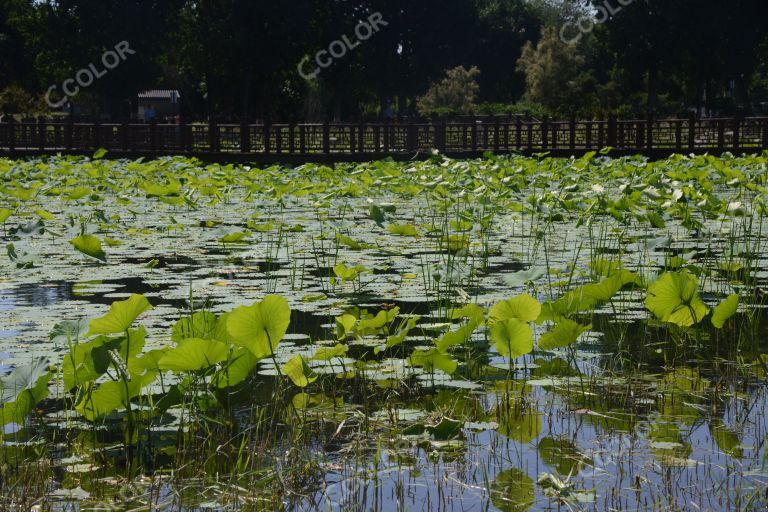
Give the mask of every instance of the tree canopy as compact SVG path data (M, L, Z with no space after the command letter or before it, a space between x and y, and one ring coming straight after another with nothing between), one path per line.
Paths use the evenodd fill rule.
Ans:
M148 89L178 89L183 97L182 114L191 118L215 117L288 120L380 116L391 110L404 116L419 111L419 98L430 98L430 112L467 113L467 102L458 101L446 73L473 69L470 106L476 113L525 111L531 105L547 115L564 116L675 114L694 108L723 113L750 113L764 108L768 97L768 33L762 27L762 0L683 0L672 2L665 0L425 0L296 0L292 2L249 0L0 0L0 96L5 110L28 111L32 97L42 112L48 109L42 99L50 88L74 77L79 70L100 66L103 54L125 40L136 53L80 90L71 101L103 116L124 117L135 111L136 93ZM301 70L302 64L318 72L308 81ZM383 22L367 33L374 13Z

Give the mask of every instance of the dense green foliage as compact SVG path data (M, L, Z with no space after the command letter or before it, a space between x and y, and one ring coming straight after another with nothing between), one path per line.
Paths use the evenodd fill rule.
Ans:
M139 89L176 88L182 92L184 114L199 118L208 114L291 119L382 114L390 104L399 113L415 113L418 99L449 70L461 66L480 69L478 110L532 112L529 102L515 106L522 98L543 105L552 114L603 115L608 112L673 114L698 105L723 112L752 111L768 96L767 52L761 0L715 1L636 0L621 8L618 2L570 0L341 1L299 0L288 3L238 0L169 1L77 0L46 2L3 0L0 6L0 92L6 107L21 113L46 109L35 97L93 63L99 64L102 53L125 39L137 53L80 93L75 103L92 111L120 117L127 115ZM346 36L353 39L356 25L378 11L389 24L320 73L316 82L306 82L299 76L298 63ZM606 21L595 25L582 20L583 34L574 28L581 17L601 19L605 3L611 13ZM576 45L561 42L578 38Z

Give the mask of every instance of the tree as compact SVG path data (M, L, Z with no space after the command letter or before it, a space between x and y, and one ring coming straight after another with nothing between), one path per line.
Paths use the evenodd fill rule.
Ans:
M475 111L479 87L477 79L480 75L480 71L476 66L469 69L460 66L447 71L444 78L439 82L432 85L426 94L417 100L417 106L419 113L426 116L434 114L469 114Z
M562 42L555 27L543 28L542 37L536 46L529 41L523 49L522 54L517 64L518 68L526 76L526 91L522 100L544 105L554 112L570 116L588 111L593 104L595 83L594 77L586 67L586 60L579 47Z

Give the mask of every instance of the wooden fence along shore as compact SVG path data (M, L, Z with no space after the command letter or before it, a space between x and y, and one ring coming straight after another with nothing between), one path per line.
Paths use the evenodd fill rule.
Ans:
M613 154L642 154L659 158L674 153L756 153L768 149L768 118L676 119L659 120L543 121L504 117L486 117L467 121L294 124L186 124L81 123L65 121L0 122L0 155L17 157L53 154L89 154L101 148L107 149L111 157L153 157L167 155L187 155L215 161L309 162L358 161L391 157L403 159L429 155L433 149L452 157L473 157L489 151L499 153L518 151L528 154L547 152L557 156L581 154L610 147Z

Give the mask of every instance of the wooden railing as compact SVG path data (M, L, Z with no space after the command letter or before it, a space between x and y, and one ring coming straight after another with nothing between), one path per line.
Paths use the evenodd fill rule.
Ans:
M190 155L230 157L293 157L309 160L332 157L375 158L386 156L404 156L436 150L449 155L470 155L488 151L499 152L521 151L525 152L578 153L610 147L620 152L643 153L757 152L768 149L768 118L678 119L657 120L537 121L505 117L463 122L411 122L295 124L163 124L54 122L42 120L27 122L12 121L0 123L0 154L16 156L63 153L88 153L103 148L116 155Z

